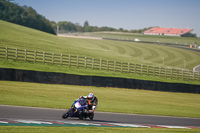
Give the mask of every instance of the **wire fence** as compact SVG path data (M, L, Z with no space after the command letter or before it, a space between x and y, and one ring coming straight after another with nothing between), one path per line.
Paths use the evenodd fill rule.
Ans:
M71 55L67 55L52 53L37 51L33 51L25 49L24 50L16 48L17 49L5 47L0 47L0 58L16 60L17 61L34 62L46 64L52 64L71 67L82 68L96 70L103 70L116 72L127 73L137 74L151 76L167 78L175 79L190 80L195 80L200 81L200 72L195 72L191 70L180 69L172 68L156 67L147 65L128 63L113 61L98 59L86 57L77 56Z

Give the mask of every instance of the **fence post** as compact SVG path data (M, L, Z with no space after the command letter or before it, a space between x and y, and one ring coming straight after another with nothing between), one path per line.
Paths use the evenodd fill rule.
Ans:
M184 78L184 69L182 69L182 81Z
M92 58L92 69L94 69L94 58Z
M173 69L172 67L171 69L171 78L172 80L172 75L173 71L172 73Z
M153 67L153 76L155 76L155 67Z
M189 74L189 70L187 70L187 80L190 80L189 76L190 78Z
M6 52L5 56L6 56L5 58L7 61L8 57L8 47L6 47Z
M43 63L45 63L45 52L43 52Z
M18 57L18 49L16 48L15 57L16 61Z
M121 72L123 72L123 62L121 62Z
M116 70L116 61L114 61L114 73Z
M197 74L199 73L194 71L194 81L195 79L198 80L198 75Z
M100 59L100 71L102 68L101 69L102 66L102 59Z
M128 73L130 73L130 63L128 63Z
M79 66L79 56L77 54L77 69Z
M147 75L149 75L149 65L147 65Z
M54 64L54 53L52 53L52 64Z
M143 73L143 64L141 64L141 76Z
M136 73L136 64L134 64L134 73Z
M195 74L194 70L193 72L193 78L192 78L194 81Z
M62 65L63 59L63 55L61 53L60 60L60 65Z
M85 57L85 70L87 67L87 57Z
M178 79L178 72L179 72L177 68L176 73L176 79Z
M25 48L24 58L25 56L25 63L27 60L27 50Z
M68 59L69 63L69 67L71 67L71 56L69 54L69 61Z
M37 51L35 51L34 56L34 62L36 62L37 55Z
M159 67L159 78L161 75L161 67Z
M109 61L107 59L107 71L109 71Z

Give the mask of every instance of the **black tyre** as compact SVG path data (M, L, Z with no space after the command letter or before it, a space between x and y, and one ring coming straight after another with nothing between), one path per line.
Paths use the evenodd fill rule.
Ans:
M68 112L64 113L62 116L62 118L65 119L68 117L69 117L69 116Z
M79 116L79 119L82 120L83 120L83 116Z
M68 117L69 117L69 115L71 111L71 110L66 111L68 112L63 113L62 118L65 119Z
M94 116L93 112L92 114L89 115L90 120L93 120Z

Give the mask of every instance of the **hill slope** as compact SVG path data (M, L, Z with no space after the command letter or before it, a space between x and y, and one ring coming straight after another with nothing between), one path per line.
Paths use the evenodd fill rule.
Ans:
M14 24L3 21L0 21L0 45L4 47L8 47L24 49L35 50L58 53L77 55L91 57L108 60L127 62L142 64L146 64L156 66L163 66L163 57L164 59L164 66L168 66L177 67L183 68L183 59L187 62L186 68L191 69L196 65L200 64L199 57L200 57L200 53L187 50L158 45L152 44L146 44L131 42L123 42L104 40L79 39L71 38L62 38L36 30L35 30Z

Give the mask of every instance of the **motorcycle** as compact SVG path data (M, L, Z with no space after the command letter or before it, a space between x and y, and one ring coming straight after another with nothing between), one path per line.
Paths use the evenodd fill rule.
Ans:
M69 110L62 115L62 118L65 119L69 117L78 117L81 121L84 117L86 119L88 116L90 120L93 120L94 116L94 112L90 110L89 111L88 103L85 99L81 98L80 98L75 101L74 102Z

